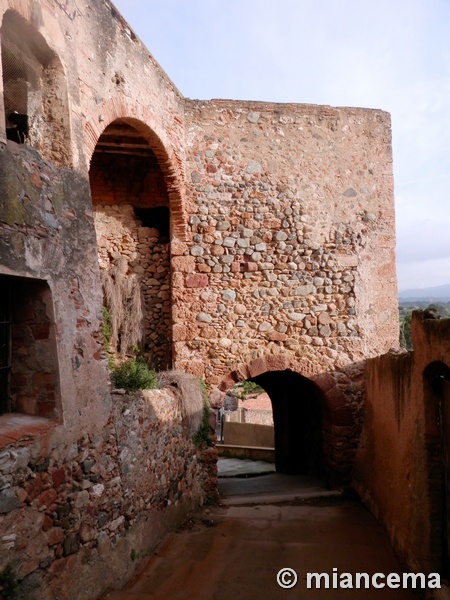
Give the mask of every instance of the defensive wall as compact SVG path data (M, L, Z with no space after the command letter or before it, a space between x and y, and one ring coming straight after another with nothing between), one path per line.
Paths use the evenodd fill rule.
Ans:
M68 566L74 580L82 581L84 565L119 542L136 557L146 541L128 543L138 532L138 513L146 516L151 544L194 504L205 500L205 486L191 484L201 470L195 448L183 440L183 453L168 461L169 471L155 478L161 456L145 426L158 409L136 416L134 434L144 441L139 459L144 477L138 494L126 476L120 430L128 409L111 393L102 332L102 277L120 267L125 277L138 281L142 295L144 352L157 368L175 367L204 379L216 406L233 383L251 378L264 384L274 404L275 422L288 414L302 418L301 405L315 405L314 447L323 447L325 469L330 477L348 480L360 429L365 360L397 346L398 326L390 117L381 110L222 100L203 102L184 98L110 2L103 0L81 4L72 0L0 0L1 40L0 137L0 277L3 348L1 356L0 485L1 569L13 558L24 586L39 589L39 598L58 597L61 573ZM278 430L278 446L290 436L280 463L290 470L295 462L292 431ZM174 404L164 426L167 436L182 440L181 416ZM126 568L111 567L111 579L118 586L137 564L127 559ZM88 465L101 463L101 454L112 469L91 472ZM26 131L17 129L16 113L26 117ZM20 524L34 520L34 538ZM158 515L152 512L155 498L164 498ZM151 401L162 406L171 399L162 394ZM306 456L305 466L318 458Z
M366 371L365 419L355 463L354 484L361 497L387 529L397 554L408 568L420 572L439 572L444 579L449 577L449 511L448 507L449 451L450 350L449 346L450 320L427 319L422 311L413 314L412 327L413 352L391 353L368 361Z

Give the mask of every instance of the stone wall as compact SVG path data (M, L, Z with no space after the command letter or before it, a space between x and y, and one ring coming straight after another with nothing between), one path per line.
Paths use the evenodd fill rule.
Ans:
M169 244L156 229L142 226L131 205L95 205L94 207L94 220L96 230L100 269L107 272L121 256L128 261L128 277L134 275L138 279L142 294L144 319L143 326L143 351L151 367L162 370L172 367L171 331L170 266Z
M394 254L395 243L390 119L383 111L228 101L188 102L186 108L187 193L192 211L189 222L189 244L173 247L174 293L174 342L176 365L205 377L212 386L219 385L237 365L246 365L262 355L284 354L301 363L301 373L308 376L337 370L385 351L397 344L398 324Z
M446 551L445 534L449 517L445 500L445 480L449 474L449 467L445 465L445 441L448 437L448 424L443 423L444 392L449 380L450 351L448 343L450 332L450 320L425 319L422 312L413 313L412 332L414 352L386 355L367 361L365 415L360 443L356 457L354 473L355 486L363 499L388 530L394 547L400 558L409 569L421 572L440 572L442 576L448 577L448 558Z
M204 378L218 399L236 382L273 371L286 376L293 371L315 381L320 391L325 453L330 466L348 474L358 433L364 360L397 345L398 325L395 272L391 136L389 116L383 111L225 101L201 102L184 99L109 0L90 3L50 0L0 0L3 40L33 39L32 48L40 48L42 75L35 100L29 143L20 145L6 139L6 113L13 108L14 84L4 75L0 89L0 275L39 281L48 288L45 326L29 343L54 340L51 361L40 384L46 388L28 390L34 398L18 405L21 415L0 415L0 448L7 448L3 460L1 536L10 556L22 554L20 570L33 587L41 580L50 597L66 597L70 588L78 599L95 595L94 580L118 586L129 571L132 551L160 537L153 517L165 528L198 494L197 468L185 444L163 448L164 433L159 429L155 465L151 465L154 435L145 425L155 414L123 404L120 416L116 398L111 399L101 325L102 292L91 196L100 199L98 216L118 228L121 241L102 231L101 260L106 260L105 249L132 257L129 268L142 277L147 297L147 339L166 335L166 349L172 338L174 367ZM134 140L157 167L145 180L146 191L170 209L170 271L166 251L150 230L142 231L126 206L147 205L148 198L131 179L107 191L108 176L98 178L96 147L110 124L132 128ZM161 475L160 482L129 479L123 465L133 466L121 451L132 448L145 476L147 467ZM172 297L171 330L160 332L168 324L168 273ZM103 158L101 174L115 173L114 162ZM176 441L179 422L174 418L172 436ZM152 318L161 303L162 322ZM164 498L171 502L160 519ZM119 204L125 222L116 219ZM187 500L176 505L180 491Z
M63 443L50 433L33 442L24 438L0 451L0 573L8 563L12 565L21 580L20 597L43 599L91 600L108 588L118 588L127 581L140 563L139 559L151 551L169 529L177 525L190 508L215 498L217 482L216 454L214 448L199 450L184 436L180 409L174 396L168 390L152 390L132 395L114 393L110 419L98 434L86 433L75 442Z

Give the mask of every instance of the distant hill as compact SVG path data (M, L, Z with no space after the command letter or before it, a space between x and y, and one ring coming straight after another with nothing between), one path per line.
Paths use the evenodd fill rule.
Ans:
M411 289L405 290L399 293L399 300L404 302L407 301L426 301L430 302L437 301L450 301L450 284L446 284L444 285L435 287Z

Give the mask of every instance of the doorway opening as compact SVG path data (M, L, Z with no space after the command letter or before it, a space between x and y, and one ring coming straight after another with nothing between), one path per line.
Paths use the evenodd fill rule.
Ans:
M237 444L255 446L255 440L263 441L258 445L269 447L270 439L275 449L275 465L278 473L324 478L325 474L322 427L322 407L324 403L323 393L311 380L287 369L282 371L268 371L235 386L224 401L223 412L234 411L234 421L248 424L247 430L241 426L238 432L240 437ZM255 394L244 392L246 388L254 390Z

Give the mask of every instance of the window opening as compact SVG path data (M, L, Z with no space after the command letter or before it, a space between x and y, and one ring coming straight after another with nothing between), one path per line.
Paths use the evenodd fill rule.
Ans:
M23 18L12 10L8 10L4 15L1 30L1 51L6 139L22 144L28 143L42 154L44 159L66 164L70 163L70 147L67 143L70 121L68 107L67 83L62 65L58 57L48 45L43 36Z
M53 418L57 417L59 402L59 384L56 342L54 327L51 291L47 282L43 280L5 275L0 276L0 415L11 412Z
M160 234L160 243L168 242L170 238L170 209L166 206L161 206L157 207L143 208L135 207L134 212L141 222L143 227L153 228L158 230Z

